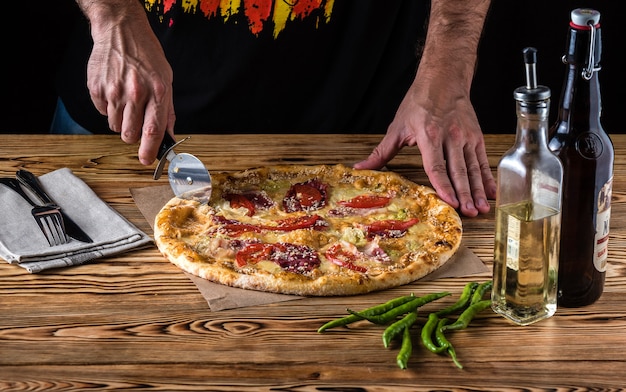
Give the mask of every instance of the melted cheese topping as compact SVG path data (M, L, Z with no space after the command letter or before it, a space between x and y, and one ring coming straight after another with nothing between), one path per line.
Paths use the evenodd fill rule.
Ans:
M313 274L345 273L347 267L335 263L325 256L329 247L339 241L352 245L347 252L350 263L366 269L368 274L376 275L389 270L403 267L413 259L406 254L417 252L435 253L438 248L449 250L460 237L460 222L452 222L450 233L446 234L441 221L432 207L441 203L429 188L418 186L407 186L407 181L390 172L381 180L381 176L344 177L317 175L309 173L300 177L282 173L252 172L246 175L218 177L213 179L214 189L209 206L198 208L181 226L186 229L180 234L188 245L204 257L215 260L243 273L262 271L272 274L283 272L279 265L269 260L263 260L241 266L234 259L243 244L260 242L269 244L286 243L305 245L318 251L321 264ZM303 182L315 177L328 186L326 205L317 211L286 213L282 203L283 197L294 183ZM215 217L242 224L256 226L276 226L276 221L315 214L322 217L327 225L322 229L308 228L289 231L267 230L249 231L236 235L230 235L221 229L222 225ZM247 192L263 192L275 202L270 208L257 208L253 216L248 216L248 208L234 207L222 196L231 193L242 193ZM397 230L395 238L383 237L373 239L366 234L368 225L387 220L407 221L418 217L419 222L404 230ZM363 195L375 195L391 197L389 204L385 207L367 208L355 208L342 215L346 209L337 203ZM371 252L382 254L382 257L374 257Z

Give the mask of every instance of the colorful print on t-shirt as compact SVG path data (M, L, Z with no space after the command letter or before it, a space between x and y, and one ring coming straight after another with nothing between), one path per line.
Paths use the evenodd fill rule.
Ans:
M290 22L307 18L316 18L315 27L322 23L328 23L331 17L334 0L144 0L145 8L150 12L156 12L160 14L160 18L170 24L174 23L167 14L177 3L184 12L195 14L200 13L208 19L221 18L224 22L228 21L231 17L244 15L247 21L250 32L258 36L265 28L273 28L273 37L277 38Z

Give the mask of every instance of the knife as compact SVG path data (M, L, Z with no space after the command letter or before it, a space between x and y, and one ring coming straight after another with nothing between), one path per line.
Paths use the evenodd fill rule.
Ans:
M24 169L16 171L16 177L19 182L39 198L44 205L53 205L58 206L45 191L36 176L30 172ZM93 241L60 207L59 209L64 221L64 225L66 230L66 234L79 241L87 243L92 243Z
M186 153L175 153L174 148L190 138L190 136L183 139L177 142L166 132L157 154L159 161L153 176L154 180L158 180L162 174L166 161L169 161L168 174L170 185L175 195L180 198L191 200L195 200L201 203L207 203L211 195L212 188L210 175L204 164L196 156Z

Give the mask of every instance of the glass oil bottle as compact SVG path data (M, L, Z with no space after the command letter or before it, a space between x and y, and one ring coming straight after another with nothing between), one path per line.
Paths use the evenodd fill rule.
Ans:
M516 103L517 124L515 145L500 159L497 171L496 223L492 299L493 310L519 325L527 325L552 316L557 309L557 289L561 208L561 185L563 170L561 162L549 149L547 144L550 101L551 92L548 87L537 85L536 70L536 48L525 48L523 52L526 74L526 85L515 89L514 96Z

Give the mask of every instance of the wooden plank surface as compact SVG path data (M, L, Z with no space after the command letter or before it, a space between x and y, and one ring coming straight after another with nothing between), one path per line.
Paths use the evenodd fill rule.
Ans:
M391 290L356 297L310 298L262 306L211 312L196 286L153 247L74 268L33 275L16 266L0 263L0 391L52 390L56 391L83 390L244 391L248 390L337 391L491 390L616 389L626 387L626 228L626 135L613 135L616 157L608 273L605 291L598 303L579 309L559 309L553 318L521 328L490 312L483 312L467 329L450 336L465 369L456 369L448 357L431 354L416 341L408 370L400 370L395 364L396 347L385 349L381 342L382 327L360 323L353 328L320 334L315 331L324 322L345 314L345 308L364 308L410 292L419 295L447 289L457 297L466 281L490 279L491 274L415 283ZM152 167L142 167L136 160L136 146L125 145L115 136L91 136L3 135L0 145L0 176L11 176L21 167L40 175L67 166L95 190L98 195L143 230L151 234L150 227L133 202L128 188L167 184L167 180L152 181ZM328 135L298 136L285 135L195 136L178 149L199 156L212 172L283 163L353 163L364 158L380 140L380 136ZM490 267L493 248L494 212L475 218L464 218L464 243ZM387 166L419 183L427 183L416 148L407 148ZM514 138L509 135L485 135L492 169Z

